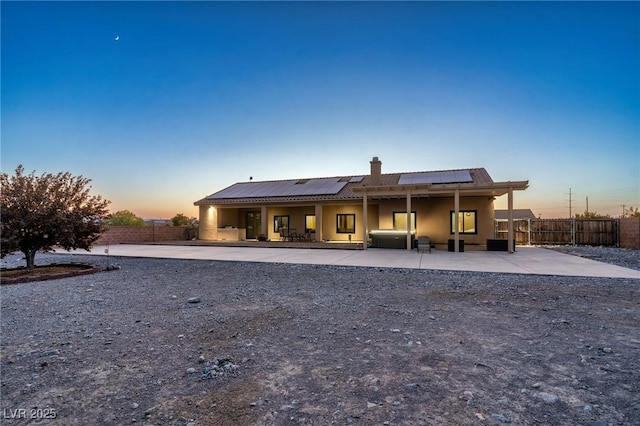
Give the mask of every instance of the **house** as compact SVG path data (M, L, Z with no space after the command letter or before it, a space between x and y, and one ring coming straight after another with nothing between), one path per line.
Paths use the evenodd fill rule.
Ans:
M295 230L299 233L309 235L313 241L350 242L364 242L386 233L406 241L403 246L411 250L414 236L429 236L431 244L452 246L458 252L464 243L470 248L486 246L486 240L494 237L494 198L507 194L509 207L513 210L513 191L527 189L528 181L494 182L484 168L382 174L382 162L375 156L370 163L370 174L333 177L284 180L239 182L195 202L199 209L199 238L203 240L247 240L261 237L270 240L280 240L282 229Z

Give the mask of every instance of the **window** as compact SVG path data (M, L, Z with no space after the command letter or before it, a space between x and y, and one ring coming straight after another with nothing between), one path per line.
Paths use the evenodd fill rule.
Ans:
M274 216L274 232L279 232L281 227L282 228L289 228L289 216L288 215L284 216Z
M462 234L477 234L477 211L473 210L474 211L459 211L458 216L458 232ZM451 225L450 223L451 234L455 234L455 211L451 211Z
M337 233L355 233L355 214L337 214Z
M407 216L406 212L393 212L393 230L405 230L406 232L407 227L406 220ZM411 230L414 231L416 230L416 212L411 212Z
M306 215L305 216L305 233L315 233L316 231L316 216L312 214L308 214Z

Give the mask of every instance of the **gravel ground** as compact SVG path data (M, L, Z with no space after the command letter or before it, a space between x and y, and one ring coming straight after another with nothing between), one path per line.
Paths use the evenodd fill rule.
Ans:
M2 424L124 425L322 425L326 424L435 425L517 424L522 425L640 425L640 280L347 267L111 257L122 269L92 275L2 287L0 360ZM638 270L638 251L576 248L575 253ZM41 254L36 262L63 261L107 262L104 257ZM3 266L21 262L18 255L3 260Z

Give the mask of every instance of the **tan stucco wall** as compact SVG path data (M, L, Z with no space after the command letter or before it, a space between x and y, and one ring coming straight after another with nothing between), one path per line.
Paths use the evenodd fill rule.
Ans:
M411 205L411 210L417 212L416 223L416 236L429 236L431 241L438 244L446 244L447 240L454 237L450 232L450 211L454 210L454 198L413 199ZM486 244L486 238L493 238L494 232L494 215L493 200L486 197L460 197L460 210L477 210L477 234L461 234L460 238L465 240L465 244ZM393 229L393 212L406 212L406 199L399 199L380 202L379 211L379 229Z
M202 240L217 240L217 209L212 206L199 206L199 227L198 238Z
M343 205L327 205L323 207L323 220L324 228L323 237L325 241L349 241L349 235L351 235L352 241L363 241L363 228L362 204L361 204ZM337 233L337 214L355 214L355 233L349 234Z
M315 214L315 206L304 206L302 207L269 207L267 211L267 230L268 234L267 238L271 240L278 240L280 236L277 230L274 230L274 220L275 216L289 216L289 229L295 229L299 234L305 231L305 215L310 214Z

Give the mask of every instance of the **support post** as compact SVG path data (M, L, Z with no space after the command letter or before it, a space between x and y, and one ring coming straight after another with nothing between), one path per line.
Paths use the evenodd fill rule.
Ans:
M406 200L406 206L407 210L406 215L406 228L407 234L406 236L407 250L412 250L411 241L411 191L407 189Z
M367 193L365 188L363 195L363 250L367 250L368 242L368 198Z
M514 237L513 214L513 188L509 186L508 195L508 253L514 253Z
M316 204L315 209L316 221L316 225L315 240L319 242L324 240L323 239L323 232L322 234L323 225L322 216L323 212L323 208L321 204Z
M454 194L454 212L455 210L454 217L454 252L459 252L459 208L460 210L459 201L459 188L456 188Z
M267 207L265 206L261 206L261 229L260 233L266 237L267 237L268 240L268 214Z

